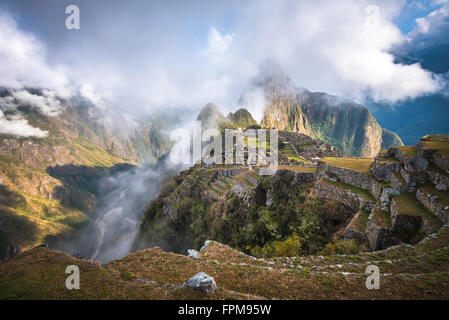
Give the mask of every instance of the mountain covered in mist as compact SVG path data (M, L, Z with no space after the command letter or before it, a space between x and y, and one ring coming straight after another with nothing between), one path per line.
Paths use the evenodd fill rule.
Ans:
M46 242L53 237L69 234L91 219L97 205L97 198L100 192L100 182L103 178L128 169L137 163L154 161L169 148L169 141L161 132L164 125L160 119L150 118L139 123L130 122L121 115L110 113L96 107L84 99L77 97L64 98L53 97L50 104L47 91L39 90L12 90L2 89L0 102L2 131L0 140L0 259L14 254L20 248L25 249L42 242ZM12 131L20 125L21 132L39 133L39 136L19 136Z
M265 103L265 109L263 118L261 122L261 126L269 128L273 128L301 133L310 135L310 126L307 118L305 117L298 99L295 88L290 78L286 76L282 69L272 60L266 60L260 66L260 71L258 75L252 79L240 98L239 103L242 107L249 103L248 98L251 97L253 92L262 92Z

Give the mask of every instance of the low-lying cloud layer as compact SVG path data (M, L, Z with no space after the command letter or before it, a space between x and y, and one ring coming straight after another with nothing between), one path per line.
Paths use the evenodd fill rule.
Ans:
M35 137L42 138L47 136L48 132L31 126L26 119L24 119L17 115L11 116L7 118L4 114L2 110L0 110L0 134L4 134L22 137Z

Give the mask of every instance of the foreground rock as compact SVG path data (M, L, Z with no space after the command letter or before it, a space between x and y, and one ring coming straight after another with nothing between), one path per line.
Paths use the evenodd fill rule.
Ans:
M189 279L184 283L184 287L190 288L196 290L202 291L208 293L213 293L217 288L216 283L213 277L210 276L203 272L200 272Z

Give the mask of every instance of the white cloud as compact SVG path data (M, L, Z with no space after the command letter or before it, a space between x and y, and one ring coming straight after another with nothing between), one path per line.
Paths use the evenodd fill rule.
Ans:
M35 127L30 126L26 119L24 119L19 116L11 116L7 118L4 114L2 110L0 110L0 134L4 134L11 135L18 137L33 137L42 138L47 136L48 132Z
M214 63L220 63L229 64L231 61L228 60L229 56L226 52L230 46L235 34L227 34L223 35L213 26L209 29L208 40L208 45L205 51L205 55Z
M409 42L413 42L413 45L419 45L419 42L422 42L423 38L433 37L443 37L447 40L447 30L449 27L449 23L448 19L449 15L449 1L444 1L446 2L441 2L442 7L431 12L427 16L416 19L417 26L408 34L406 38Z
M439 81L429 72L422 69L419 64L407 65L394 63L394 57L388 50L405 39L399 30L392 21L401 8L403 2L380 2L377 18L372 16L373 11L366 9L372 4L367 1L344 0L336 2L320 0L305 0L303 1L272 1L258 2L248 8L243 23L236 32L233 48L238 47L239 53L250 61L260 61L268 57L274 58L293 79L296 84L314 90L349 96L361 101L365 95L376 100L396 101L434 92L440 89ZM374 23L366 23L374 18Z
M94 38L85 37L75 48L69 44L61 45L59 54L71 62L60 69L47 65L45 45L32 35L18 30L16 23L6 15L0 15L0 85L20 89L27 86L58 89L57 94L69 84L98 106L135 113L145 110L176 110L182 107L191 110L210 102L217 104L224 113L235 110L237 102L249 79L257 73L259 63L270 57L280 64L296 85L315 91L321 91L353 98L361 102L364 97L393 102L434 92L440 88L439 80L416 64L406 65L395 63L391 48L407 39L393 22L404 4L402 0L376 2L379 8L379 15L374 24L366 21L373 18L372 11L366 10L372 3L367 0L342 0L337 2L321 0L292 0L278 1L250 0L243 3L230 3L228 8L237 16L225 33L217 20L210 24L206 39L181 39L185 34L178 32L186 21L173 21L173 28L161 32L163 36L152 42L147 39L155 29L152 21L135 13L136 20L144 19L142 33L132 34L128 25L134 26L130 19L122 27L108 28L109 23L121 23L104 20L95 24L102 26L101 31L93 30ZM43 113L52 114L57 109L49 97L39 98L31 97L35 106ZM253 111L258 118L262 111L256 109L261 103L260 94L254 94ZM194 7L184 15L190 20ZM97 42L103 33L108 41ZM430 21L429 26L430 33L433 25Z
M18 89L25 87L45 88L56 89L62 89L67 85L68 81L64 74L53 67L50 67L45 60L45 46L31 34L25 33L19 30L15 21L9 16L4 13L0 12L0 86Z
M12 91L12 95L16 100L18 105L29 106L39 111L43 114L49 116L57 116L61 111L62 107L54 92L48 90L44 90L42 96L33 94L25 90Z

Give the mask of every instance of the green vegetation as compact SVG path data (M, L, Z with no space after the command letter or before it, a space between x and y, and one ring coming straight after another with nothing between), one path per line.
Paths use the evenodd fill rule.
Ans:
M319 253L320 255L327 256L335 255L340 254L340 255L344 254L347 255L356 254L360 251L354 239L346 240L348 239L344 239L342 240L337 240L336 242L332 243L328 243Z
M257 127L261 128L260 127L257 122L253 119L251 115L246 109L242 108L233 113L229 113L227 117L227 119L233 122L237 127L242 128L246 128L250 127L254 128Z
M361 172L369 172L370 167L373 162L373 158L348 158L328 157L324 157L321 161L333 166L341 167Z
M351 212L335 202L316 199L307 197L313 184L295 183L292 173L284 172L271 177L264 177L256 189L256 199L248 206L243 204L241 199L233 194L228 194L224 203L215 202L211 205L206 205L202 201L187 197L183 197L180 202L175 204L177 215L177 220L167 219L162 198L153 200L146 211L140 234L137 243L149 243L160 246L164 249L176 252L183 252L190 248L199 249L206 239L212 239L242 250L249 253L274 256L282 252L294 250L301 250L301 254L314 253L330 241L338 226L350 216ZM271 206L267 208L265 196L269 189L274 193Z
M295 160L299 162L310 163L308 162L311 162L306 159L297 155L293 148L291 144L283 144L283 146L279 148L280 154L284 155L286 157L290 160Z
M289 257L298 256L302 253L302 249L301 238L297 235L293 235L282 241L276 241L270 242L261 247L257 245L253 247L248 247L247 249L252 256L261 257Z

